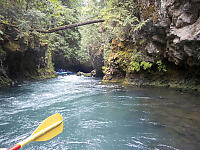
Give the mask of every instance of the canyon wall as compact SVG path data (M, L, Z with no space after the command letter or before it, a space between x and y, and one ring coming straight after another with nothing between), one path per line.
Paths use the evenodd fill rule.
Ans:
M21 33L15 28L11 26L7 25L1 25L0 28L3 33L3 35L1 35L2 40L0 42L0 86L3 86L12 85L17 82L20 82L24 80L34 79L38 79L54 77L55 76L55 72L53 70L52 62L51 58L51 54L48 49L48 45L47 44L42 42L39 37L34 34L25 35Z
M200 91L200 78L199 80L200 72L200 0L137 0L136 2L139 10L138 17L141 22L145 22L140 30L131 30L131 39L116 42L112 43L112 48L114 45L113 54L110 62L105 64L106 68L105 72L104 81L116 81L124 78L123 82L134 85L144 85L167 86L174 87L197 90ZM127 68L123 70L122 62L120 56L125 49L128 55L141 55L141 59L139 63L140 71L131 71ZM148 64L152 65L150 70L145 68ZM126 49L134 49L128 52ZM123 57L127 55L124 53ZM135 65L134 62L131 64Z

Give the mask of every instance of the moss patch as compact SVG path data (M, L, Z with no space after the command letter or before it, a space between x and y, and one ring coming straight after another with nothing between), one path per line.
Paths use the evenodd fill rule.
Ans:
M6 54L6 53L2 48L2 46L0 46L0 56L5 56Z
M14 42L10 41L4 45L4 48L11 51L16 51L20 50L20 45Z
M158 87L167 87L171 88L178 89L181 91L194 92L200 93L200 81L198 77L198 75L191 76L191 73L189 76L188 73L192 71L190 69L188 72L180 69L170 68L169 69L167 72L158 72L160 71L155 72L151 71L152 72L145 72L145 71L138 73L127 73L125 78L111 78L111 80L103 80L104 83L121 83L126 86L149 87L147 86Z
M39 79L55 78L57 76L55 71L54 71L51 69L38 69L39 77L38 75Z
M3 77L4 76L0 76L0 87L6 86L11 85L9 84L13 81L11 79Z

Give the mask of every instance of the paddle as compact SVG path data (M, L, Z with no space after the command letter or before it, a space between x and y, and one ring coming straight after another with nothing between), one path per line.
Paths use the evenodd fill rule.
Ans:
M8 150L17 150L21 148L27 144L33 141L45 141L49 140L54 137L61 133L63 130L63 119L61 115L57 113L53 115L44 120L39 126L32 134L32 135L27 138L24 140L20 142Z

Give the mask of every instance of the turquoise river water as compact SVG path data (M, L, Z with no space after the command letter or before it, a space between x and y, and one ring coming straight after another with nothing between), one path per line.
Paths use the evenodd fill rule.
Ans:
M4 147L9 148L30 135L45 118L58 112L62 114L64 121L64 128L63 133L49 141L41 142L32 142L21 149L28 150L118 150L200 150L200 97L175 91L174 89L158 88L134 88L126 87L116 84L102 84L100 79L88 78L71 75L72 76L59 77L55 79L46 80L35 82L28 82L15 87L0 89L0 147Z

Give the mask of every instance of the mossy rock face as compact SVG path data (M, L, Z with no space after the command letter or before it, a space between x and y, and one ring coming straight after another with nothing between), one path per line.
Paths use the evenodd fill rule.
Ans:
M80 76L84 74L83 72L77 72L77 76Z
M39 69L38 72L39 77L43 79L51 78L55 78L57 76L55 71L51 69Z
M121 83L125 85L128 85L142 87L150 86L157 87L167 87L177 89L184 92L192 92L199 93L200 95L200 79L197 77L200 75L194 73L190 73L192 72L192 70L186 71L180 69L182 68L169 68L167 72L145 72L145 71L138 73L127 73L125 78L118 78L111 76L110 75L110 79L106 78L106 76L104 76L103 82L111 82L109 83L117 82ZM198 70L195 71L198 72Z
M21 33L13 27L8 27L5 25L1 26L1 27L4 34L4 40L0 42L1 46L0 47L0 75L1 79L0 84L5 85L10 83L11 82L27 80L32 79L38 79L51 78L56 77L56 74L53 67L52 60L51 52L49 51L48 46L46 43L42 43L39 37L36 35L32 33L31 34L25 33ZM19 34L24 36L18 38Z
M37 71L33 72L26 72L24 73L26 78L28 79L39 80L44 79L48 79L57 77L56 72L54 70L50 69L38 69Z
M11 41L7 42L4 46L4 48L10 51L19 51L20 49L20 45L18 43Z
M145 1L138 1L139 9L140 7L141 14L144 20L145 20L154 15L156 9L155 4L156 0L147 0Z
M84 73L83 76L86 77L92 77L92 74L90 73Z
M3 50L1 46L0 47L0 61L4 61L5 60L6 52Z
M12 80L8 78L1 76L0 77L0 87L7 86L9 86L12 82Z
M94 75L91 73L78 72L77 71L77 76L92 77Z

